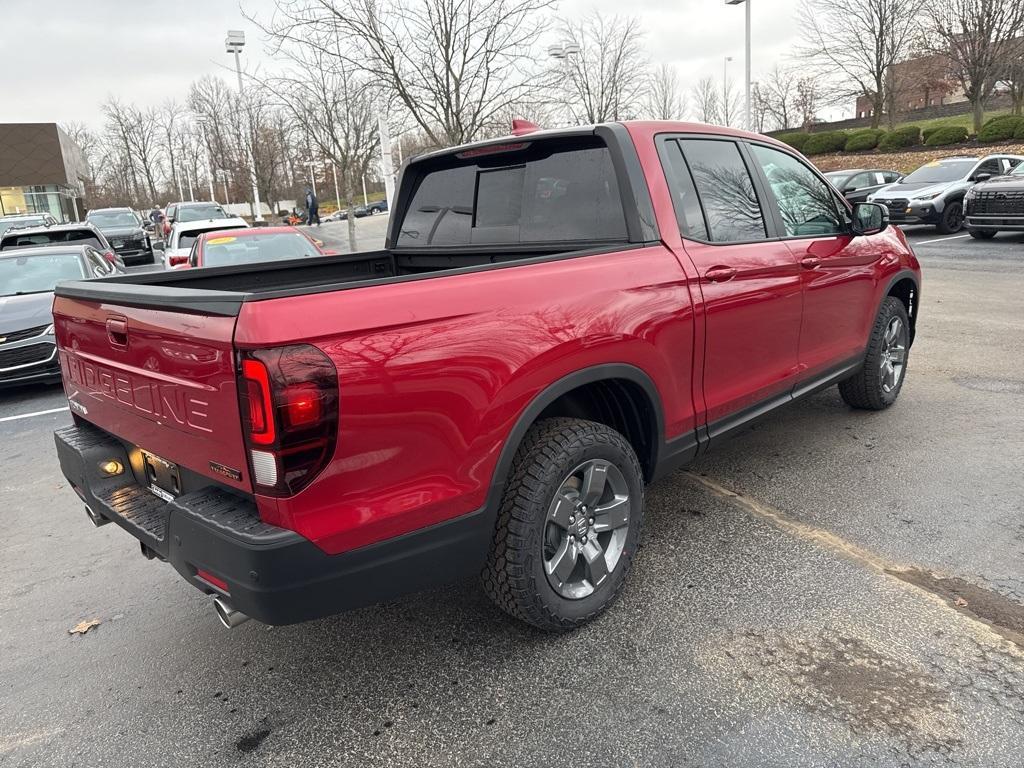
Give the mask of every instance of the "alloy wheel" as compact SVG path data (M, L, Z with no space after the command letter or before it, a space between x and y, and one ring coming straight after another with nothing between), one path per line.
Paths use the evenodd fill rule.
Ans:
M888 393L893 391L898 385L901 379L906 362L907 334L906 327L900 317L893 317L887 325L882 338L882 352L880 362L880 373L882 389Z
M548 509L544 533L543 560L545 573L552 588L565 599L578 599L589 596L608 578L620 561L628 532L631 508L631 499L624 475L613 463L602 459L591 459L579 465L564 478Z

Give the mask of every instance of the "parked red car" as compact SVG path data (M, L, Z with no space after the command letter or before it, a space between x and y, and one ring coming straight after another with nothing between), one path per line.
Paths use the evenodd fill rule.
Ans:
M302 231L290 226L278 226L208 232L201 234L195 241L184 267L216 267L261 262L307 258L334 254L322 249L323 242L310 237Z
M646 484L694 458L758 416L833 383L853 407L882 410L894 403L903 384L919 308L920 270L912 250L878 204L848 204L798 152L765 136L703 125L638 122L532 133L443 150L415 158L404 167L384 251L177 273L152 273L59 285L54 308L60 360L75 424L55 433L60 465L95 523L116 522L140 541L144 555L169 561L186 580L209 595L227 627L251 617L273 624L297 622L480 573L486 593L512 615L545 629L575 628L612 603L638 550Z

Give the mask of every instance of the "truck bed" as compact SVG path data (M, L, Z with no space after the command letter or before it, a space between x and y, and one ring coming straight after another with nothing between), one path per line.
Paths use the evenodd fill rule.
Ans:
M56 287L56 296L125 305L190 311L223 316L236 316L246 301L345 289L366 285L461 273L511 264L570 257L631 247L626 242L593 243L582 249L577 241L569 251L546 243L543 248L489 249L478 247L444 251L382 250L352 254L198 269L130 274L97 280L64 282Z

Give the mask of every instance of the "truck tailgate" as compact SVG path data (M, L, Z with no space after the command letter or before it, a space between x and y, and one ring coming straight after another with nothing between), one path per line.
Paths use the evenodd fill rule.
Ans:
M55 329L63 380L73 413L140 449L230 487L251 492L241 427L232 341L236 318L163 310L139 308L58 296L54 304Z

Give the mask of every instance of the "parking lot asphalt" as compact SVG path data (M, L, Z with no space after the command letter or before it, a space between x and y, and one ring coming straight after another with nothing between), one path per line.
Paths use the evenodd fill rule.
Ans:
M979 242L925 230L908 233L925 268L918 332L900 401L885 413L852 412L833 388L783 409L650 489L642 550L622 598L606 616L572 635L542 635L505 617L470 583L306 624L275 629L252 622L230 632L219 627L208 599L181 581L169 566L143 559L133 539L113 525L94 530L56 467L51 431L70 421L64 407L60 387L0 392L0 707L0 766L900 766L905 765L1020 766L1024 717L1024 235ZM360 220L360 248L379 246L387 218ZM343 249L347 236L342 222L313 229L328 247ZM68 635L69 628L88 618L102 622L83 636Z

